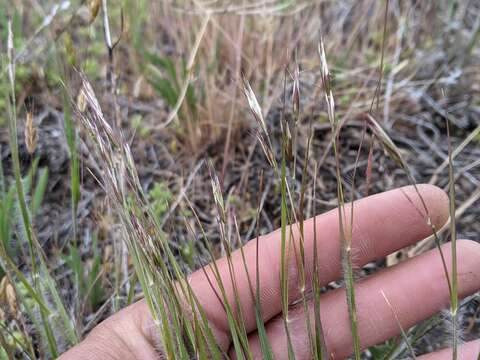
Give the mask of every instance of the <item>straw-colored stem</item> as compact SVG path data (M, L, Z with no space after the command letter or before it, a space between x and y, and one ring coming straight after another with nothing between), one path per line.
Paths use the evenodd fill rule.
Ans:
M449 175L449 209L450 213L451 251L451 289L450 297L451 303L452 338L452 360L456 360L458 355L458 301L457 278L458 277L457 270L457 258L456 243L457 237L456 232L455 209L455 177L453 163L450 129L448 120L446 120L447 134L448 139Z

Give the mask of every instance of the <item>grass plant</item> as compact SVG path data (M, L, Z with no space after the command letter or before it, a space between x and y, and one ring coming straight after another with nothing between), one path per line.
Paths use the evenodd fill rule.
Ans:
M330 4L287 1L149 2L115 1L63 2L47 1L48 8L35 3L30 13L24 3L14 10L0 1L0 31L2 56L0 109L8 139L0 138L0 299L9 312L0 311L0 358L55 358L82 340L99 320L142 297L150 309L159 339L157 345L167 359L224 359L233 353L237 359L254 359L246 318L252 310L263 359L275 359L262 302L260 272L264 270L263 234L278 227L280 236L280 270L278 276L287 359L295 359L295 311L303 311L310 358L324 360L331 358L320 311L325 288L321 282L321 228L317 226L317 213L338 205L342 276L351 330L353 359L390 359L416 356L417 344L438 321L434 319L411 329L404 329L387 294L381 292L402 335L370 350L362 348L355 282L361 271L355 263L355 202L361 195L386 189L377 168L389 168L388 184L413 184L422 207L414 210L430 227L441 258L450 297L449 324L453 360L459 358L461 302L458 297L457 217L474 204L468 199L457 209L456 202L468 189L478 195L478 161L462 167L462 156L474 157L479 126L464 126L457 107L468 106L462 101L449 105L465 94L452 86L461 80L449 66L475 79L474 63L478 58L479 24L473 17L480 9L454 1L408 4L393 0ZM434 167L429 169L430 181L448 188L450 220L449 227L452 259L449 265L441 249L441 229L436 229L417 185L417 178L426 179L417 161L424 160ZM225 314L231 343L230 354L215 340L216 332L189 281L190 270L201 270ZM47 150L49 125L51 118L59 120L62 142L52 154L66 153L66 161L53 170ZM244 309L239 297L236 255L242 260L254 309ZM255 265L248 265L244 250L246 233L256 240ZM305 251L305 223L313 216L313 256ZM424 54L436 52L427 65L435 70L428 72L418 59L418 46ZM430 133L448 138L446 146L422 139ZM438 88L449 85L457 94L438 100ZM224 277L215 261L223 256L229 273ZM59 204L67 217L46 213ZM59 221L65 223L65 231L49 230ZM453 51L437 54L440 43ZM422 141L409 139L413 127ZM187 178L183 172L191 167L195 171ZM479 101L472 95L469 110ZM447 18L462 31L448 27ZM447 120L439 126L435 116Z

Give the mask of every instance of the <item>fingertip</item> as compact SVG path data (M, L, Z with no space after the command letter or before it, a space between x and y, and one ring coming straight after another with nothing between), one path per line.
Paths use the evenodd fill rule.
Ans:
M459 277L469 279L472 284L469 287L471 288L469 292L473 291L477 291L480 287L480 263L478 260L480 257L480 245L478 242L470 240L462 239L463 240L458 240L456 244L457 260L459 268ZM465 279L462 280L466 281Z
M446 192L442 189L434 185L426 184L418 184L414 186L412 185L401 188L415 204L420 211L424 213L422 198L425 203L429 215L433 224L437 230L441 229L449 220L449 198ZM419 193L422 199L418 198Z
M463 240L457 240L456 245L457 269L458 291L458 296L462 298L471 295L480 289L480 263L478 260L480 257L480 244L474 241L461 239ZM452 258L452 243L450 242L442 245L443 252L450 275L451 275Z
M480 257L480 244L477 242L472 240L466 239L460 239L458 240L457 241L457 251L461 250L460 251L470 258L476 261L477 262Z

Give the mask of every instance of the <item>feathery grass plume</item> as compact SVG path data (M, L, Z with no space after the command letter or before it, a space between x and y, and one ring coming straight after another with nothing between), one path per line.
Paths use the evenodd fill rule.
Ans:
M98 159L104 172L101 177L102 183L123 226L124 239L131 255L135 269L159 335L159 345L167 359L189 359L196 354L203 358L221 359L222 355L205 315L186 279L184 274L157 219L147 201L147 197L141 186L130 149L118 129L113 129L106 120L91 86L85 76L79 73L87 104L86 111L82 112L75 106L75 114L93 141ZM235 329L241 342L245 339L232 314L234 313L227 303L229 323L235 324ZM214 276L219 279L218 272L213 269Z
M338 208L339 220L339 234L341 242L341 253L343 272L350 323L353 345L354 355L356 360L360 360L361 354L360 341L358 331L358 322L356 308L354 282L354 275L352 255L352 226L347 226L345 208L345 200L340 167L338 140L340 130L340 126L335 117L335 107L332 88L330 78L330 74L327 63L323 38L320 38L319 49L319 53L321 65L320 69L327 107L329 121L331 125L332 139L332 144L336 166L337 195L339 204Z
M25 132L25 141L27 150L30 155L32 155L35 151L37 143L38 138L37 129L35 125L34 124L33 118L33 114L31 111L27 111L26 118L25 129L24 134Z
M260 106L253 90L252 89L250 84L244 75L242 75L244 93L248 101L249 107L259 129L256 132L256 136L269 163L273 168L277 168L276 157L275 159L273 148L268 131Z

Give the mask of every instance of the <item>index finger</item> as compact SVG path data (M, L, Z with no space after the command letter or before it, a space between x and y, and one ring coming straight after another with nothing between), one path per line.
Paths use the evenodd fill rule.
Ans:
M422 208L421 200L413 187L409 186L375 195L355 202L352 238L352 250L355 256L357 266L361 266L376 259L382 258L391 253L431 235L431 227L416 209ZM305 269L308 287L312 276L314 240L314 218L316 223L319 278L322 286L340 277L341 269L338 211L336 209L304 222ZM268 321L281 311L280 261L281 247L280 231L276 231L258 239L259 275L261 309L264 321ZM210 267L191 275L190 284L205 312L222 347L228 349L229 341L229 327L227 317L216 294L221 292ZM245 265L239 250L234 252L231 259L235 275L235 285L242 309L246 329L249 333L256 328L255 312L255 302L251 295L251 291L248 276L253 287L256 283L256 240L252 240L244 247ZM418 189L427 206L432 224L439 229L448 219L448 198L442 190L430 185L418 185ZM234 290L229 271L229 264L225 258L216 262L222 283L228 300L232 307L236 303ZM290 293L289 299L293 300L299 297L299 276L294 256L288 258ZM297 226L291 226L294 240L298 246L299 234ZM351 205L346 205L347 214Z

